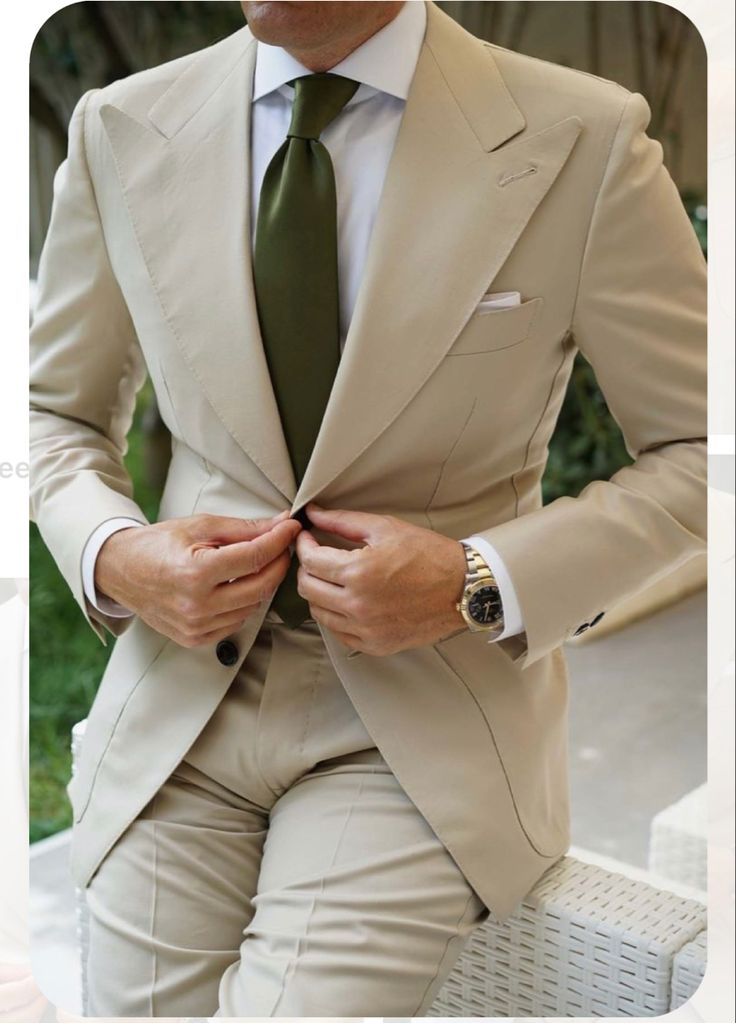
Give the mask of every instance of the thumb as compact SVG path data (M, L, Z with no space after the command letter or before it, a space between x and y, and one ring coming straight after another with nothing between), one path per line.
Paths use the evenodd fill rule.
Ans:
M359 541L369 541L377 539L383 531L385 524L382 516L358 511L340 509L330 510L322 508L317 505L310 503L307 507L307 514L311 523L319 529L350 540Z
M203 530L199 531L198 539L216 543L222 546L255 539L267 533L281 522L286 520L288 513L266 518L255 518L251 519L221 516L208 516L209 521L205 522Z

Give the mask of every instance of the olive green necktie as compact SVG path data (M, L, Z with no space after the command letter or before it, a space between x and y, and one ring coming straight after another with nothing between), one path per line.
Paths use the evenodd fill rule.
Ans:
M357 90L359 83L337 75L320 73L297 78L290 126L286 138L266 170L260 194L255 238L254 278L259 320L269 371L297 484L303 478L323 417L339 362L339 327L336 189L331 157L319 137ZM296 627L309 616L308 604L296 592L296 558L292 558L289 572L277 592L272 605L289 627Z

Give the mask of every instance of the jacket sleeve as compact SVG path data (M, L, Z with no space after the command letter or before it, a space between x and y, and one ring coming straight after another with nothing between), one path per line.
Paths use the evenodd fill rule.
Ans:
M92 628L105 642L104 626L117 636L131 621L111 618L94 609L84 596L82 577L82 551L91 533L103 520L124 516L146 523L144 514L133 499L133 485L125 467L126 437L133 417L136 395L145 380L145 369L132 320L108 259L106 245L86 156L85 115L92 90L81 97L70 120L68 154L56 173L51 219L39 266L37 300L30 336L30 486L31 512L44 540Z
M592 482L575 498L566 497L482 533L505 560L516 590L525 626L523 650L513 658L526 668L612 607L705 550L707 511L706 271L703 255L673 182L663 165L661 146L645 134L651 111L642 96L632 93L627 99L611 146L590 222L571 327L573 339L590 363L634 462L606 480Z

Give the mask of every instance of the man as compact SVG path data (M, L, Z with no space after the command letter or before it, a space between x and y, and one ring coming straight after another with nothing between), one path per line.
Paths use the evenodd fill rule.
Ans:
M693 233L647 126L646 102L611 83L487 45L463 31L430 2L395 3L244 3L249 26L207 49L86 94L75 109L42 264L33 345L33 504L41 531L94 630L120 635L90 714L81 760L70 790L75 819L73 869L90 905L89 1010L94 1015L424 1015L471 931L489 912L502 921L569 844L564 639L596 624L606 610L702 550L705 530L704 264ZM608 480L542 508L539 483L576 349L590 359L635 462ZM158 524L145 524L123 464L125 437L145 368L174 443Z

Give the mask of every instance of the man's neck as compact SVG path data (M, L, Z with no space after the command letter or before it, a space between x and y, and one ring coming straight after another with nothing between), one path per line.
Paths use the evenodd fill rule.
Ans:
M397 5L395 9L389 9L381 12L377 20L368 27L364 26L361 32L343 39L332 41L323 46L306 49L284 47L289 54L303 66L314 73L329 71L365 42L393 20L397 16L402 5Z

